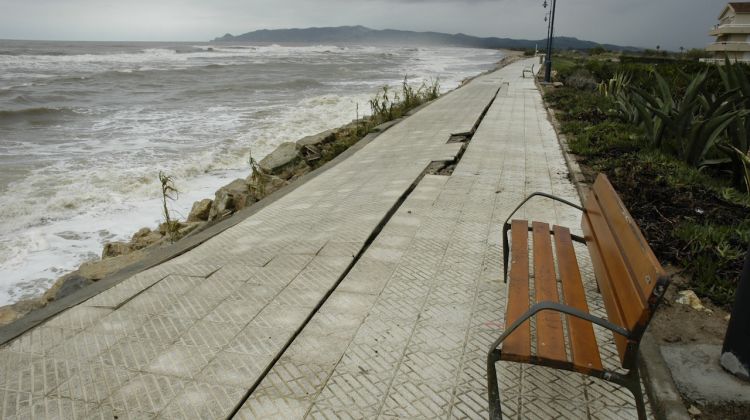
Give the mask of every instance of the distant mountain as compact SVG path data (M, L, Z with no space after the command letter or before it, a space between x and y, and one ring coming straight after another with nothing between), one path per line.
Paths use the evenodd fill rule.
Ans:
M363 26L344 26L340 27L330 27L295 29L259 30L236 36L227 34L212 41L217 42L302 43L344 43L402 45L436 45L480 48L511 49L543 48L547 40L530 40L490 37L486 38L472 36L460 33L456 34L450 34L435 32L418 32L386 29L382 30L371 29ZM641 48L596 43L571 37L555 37L554 48L559 49L577 49L582 50L598 47L602 47L611 50L622 50L637 51Z

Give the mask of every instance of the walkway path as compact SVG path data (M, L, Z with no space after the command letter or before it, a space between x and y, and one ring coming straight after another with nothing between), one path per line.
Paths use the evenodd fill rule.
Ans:
M543 189L576 200L554 133L532 79L520 79L524 61L478 79L444 97L384 133L348 159L189 253L135 276L52 319L0 349L0 418L225 418L239 407L236 418L292 418L487 417L484 356L491 340L499 334L504 305L501 250L501 223L514 205L530 192ZM559 415L578 418L635 417L630 395L601 382L541 369L504 364L500 370L506 411L526 418ZM430 162L455 159L461 144L446 143L452 133L470 133L489 104L493 103L452 176L423 175ZM548 203L530 207L529 217L576 226L578 215Z

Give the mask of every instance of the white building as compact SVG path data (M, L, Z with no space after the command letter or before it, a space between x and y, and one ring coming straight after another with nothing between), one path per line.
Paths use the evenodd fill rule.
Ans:
M719 17L719 23L710 31L710 35L716 37L715 42L709 45L705 50L713 53L715 59L719 59L723 60L725 56L734 61L750 61L750 2L731 2L726 5Z

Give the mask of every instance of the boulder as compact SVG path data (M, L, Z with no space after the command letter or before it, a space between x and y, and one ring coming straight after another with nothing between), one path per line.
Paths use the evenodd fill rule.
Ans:
M316 147L324 143L330 142L335 140L337 130L328 130L321 133L314 135L305 137L297 141L296 145L300 148L307 146L312 146Z
M118 271L125 267L142 259L147 253L141 249L127 254L114 257L103 260L83 263L79 269L80 276L88 280L97 281L102 279L109 275Z
M261 177L255 177L251 174L246 180L250 187L250 195L257 201L269 195L290 183L289 182L279 177L272 175L264 175Z
M217 191L209 213L209 220L213 220L234 212L247 206L250 196L249 186L246 180L242 179L236 179L229 184L221 188Z
M260 161L260 168L267 174L271 174L287 180L291 177L298 168L302 166L307 166L304 160L299 154L297 144L293 142L284 142L278 148Z
M22 316L23 314L18 311L9 305L4 307L0 308L0 326L8 325L16 320Z
M34 298L32 299L22 300L11 305L0 307L0 327L11 323L32 311L45 306L47 303L43 298Z
M187 219L187 222L192 222L207 221L209 217L212 204L213 204L213 200L209 199L204 199L194 203L190 212Z
M79 271L74 271L56 280L52 287L44 293L42 299L46 302L50 302L64 297L92 283L93 281L82 276Z
M204 225L204 222L200 221L196 222L189 222L184 225L178 232L178 238L182 238L194 231L201 226Z
M122 255L128 254L133 250L131 244L123 242L109 242L104 245L101 258L105 259Z
M152 231L151 229L144 227L134 234L131 240L131 249L136 250L142 249L157 243L163 239L163 235L157 231Z
M162 235L167 235L168 233L169 227L167 223L168 222L164 222L158 225L158 232ZM170 222L176 231L178 231L186 225L185 223L175 220L171 220Z

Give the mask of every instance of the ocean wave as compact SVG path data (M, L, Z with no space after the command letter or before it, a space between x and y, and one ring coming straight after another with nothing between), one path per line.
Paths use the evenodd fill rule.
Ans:
M15 110L0 110L0 120L36 119L47 117L59 117L77 115L76 111L70 108L60 107L62 108L46 107L35 107L31 108L27 108Z

